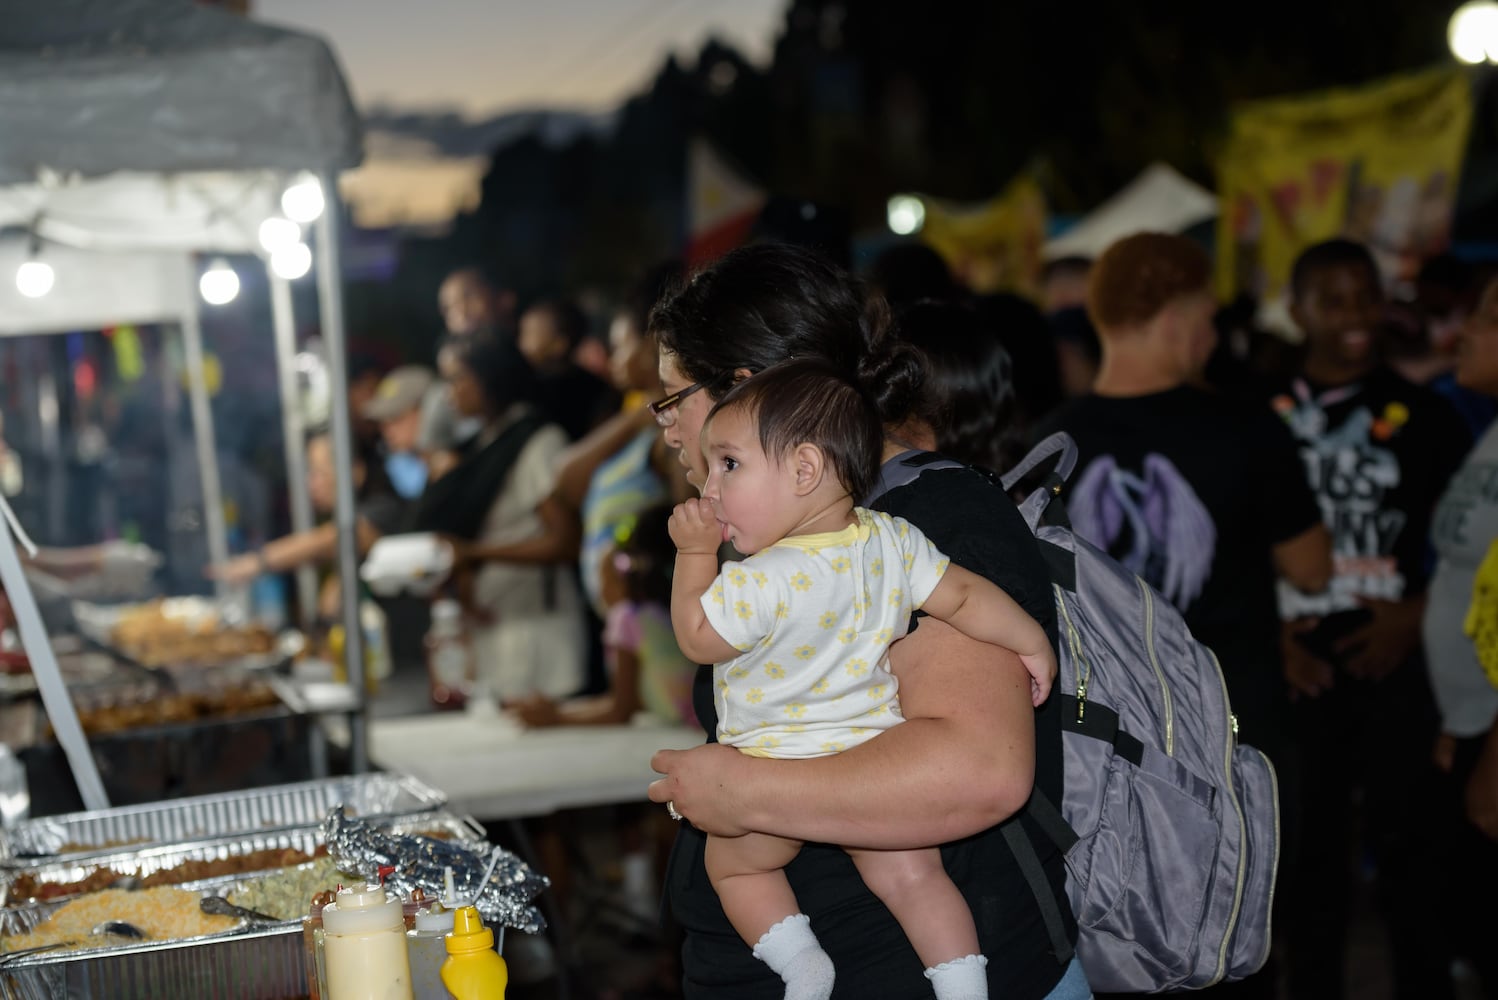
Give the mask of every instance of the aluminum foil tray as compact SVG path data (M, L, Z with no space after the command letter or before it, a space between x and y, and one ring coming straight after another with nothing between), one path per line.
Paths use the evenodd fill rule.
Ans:
M234 997L243 1000L280 1000L308 995L302 930L298 923L286 923L212 936L64 954L44 952L0 964L0 995L21 1000L52 1000L61 996L74 1000L155 1000L169 996Z
M232 932L171 941L138 943L81 952L44 952L0 961L0 996L37 1000L56 998L150 998L183 995L273 1000L308 995L301 922L295 921L248 926ZM487 850L483 829L470 818L442 813L405 819L390 824L396 832L440 830ZM64 900L9 908L0 913L0 933L13 934L31 930L63 905ZM252 884L257 878L234 875L181 885L184 890L207 889L219 895Z
M121 604L105 605L75 599L70 606L78 633L99 647L128 662L138 663L134 655L114 642L115 629L127 614L141 609L142 605ZM217 657L202 662L195 660L173 661L144 668L163 671L175 677L200 673L214 673L225 669L265 670L284 666L292 658L283 643L292 640L292 633L274 638L273 649L263 652ZM167 617L211 627L216 623L231 627L246 623L243 611L231 603L202 597L172 597L161 602L161 609Z
M446 803L446 795L412 777L386 773L371 773L96 811L37 818L0 831L0 868L30 867L44 861L73 859L118 852L128 846L137 851L152 845L165 845L232 835L318 825L332 807L341 804L358 817L404 816L432 812Z
M320 825L134 849L119 849L114 853L67 860L50 859L24 867L0 871L0 900L7 896L16 878L28 874L39 882L64 884L82 881L102 869L142 878L187 862L219 860L244 856L262 851L297 851L311 856L324 844ZM464 844L484 843L484 830L474 821L444 812L394 819L387 827L398 834L440 829ZM0 935L24 932L66 900L79 894L75 893L38 904L17 904L0 910ZM273 864L203 880L191 880L181 884L189 886L237 881L253 871L279 870L283 865ZM39 906L47 907L39 917L27 916Z

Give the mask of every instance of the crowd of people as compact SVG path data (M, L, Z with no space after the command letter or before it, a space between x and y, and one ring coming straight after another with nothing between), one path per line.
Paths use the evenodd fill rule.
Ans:
M818 624L812 608L767 606L769 638L744 632L758 602L713 608L717 554L816 550L903 518L951 564L993 582L1023 619L1055 636L1050 577L1029 530L995 480L968 469L939 469L848 513L881 463L912 448L940 451L969 465L1002 471L1048 432L1068 432L1081 456L1065 498L1074 529L1155 587L1220 659L1242 740L1266 751L1279 773L1283 838L1273 957L1265 971L1218 993L1320 999L1346 996L1347 933L1362 880L1388 926L1395 997L1454 997L1453 962L1461 958L1497 996L1486 889L1498 876L1498 595L1498 431L1498 285L1450 258L1430 262L1407 300L1393 301L1367 248L1341 239L1312 246L1296 262L1289 292L1297 338L1253 330L1249 311L1218 308L1208 253L1189 238L1143 233L1116 243L1095 261L1069 257L1048 267L1043 302L967 292L932 251L908 244L878 259L863 282L814 251L774 242L741 248L692 275L663 264L603 322L560 297L525 304L473 267L449 275L437 297L448 335L429 357L385 374L356 406L366 428L356 469L360 548L393 531L436 531L450 540L480 686L530 725L619 723L640 711L705 728L703 747L658 754L651 798L682 818L664 877L670 917L685 936L679 972L687 997L780 997L806 940L800 932L765 942L790 914L807 918L841 996L929 996L939 956L976 958L978 987L937 996L1089 997L1080 966L1059 959L1037 901L1001 831L1037 787L1061 802L1061 737L1053 699L1035 707L1022 650L982 642L945 622L940 598L905 638L884 637L892 710L905 721L796 753L804 723L748 746L739 723L772 685L716 690L704 659L784 679L778 660L813 657ZM905 903L868 858L936 847L970 925L970 944L942 951L901 921ZM873 450L855 462L833 441L853 430L786 431L754 381L769 371L776 402L870 415ZM333 536L325 527L214 569L232 580L330 555ZM1065 868L1053 842L1017 819L1064 911ZM328 447L310 441L311 487L325 508ZM656 829L655 810L625 815L635 849ZM792 358L829 384L815 393L780 372ZM698 593L672 607L686 564ZM756 484L730 501L728 482ZM812 637L788 653L797 627Z

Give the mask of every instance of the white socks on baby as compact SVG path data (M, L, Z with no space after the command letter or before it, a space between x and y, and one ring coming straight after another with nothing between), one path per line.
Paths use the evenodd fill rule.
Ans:
M987 958L979 953L946 962L925 970L924 975L932 983L936 1000L987 1000L988 994L986 971Z
M829 1000L834 980L834 968L830 958L821 947L809 924L809 917L798 913L783 920L771 927L753 948L754 957L764 962L786 982L785 1000Z
M810 927L809 917L798 913L772 926L752 949L754 957L764 962L786 982L785 1000L829 1000L834 981L834 968L830 958L821 947ZM986 970L988 960L984 955L975 954L945 962L923 972L932 985L936 1000L989 1000Z

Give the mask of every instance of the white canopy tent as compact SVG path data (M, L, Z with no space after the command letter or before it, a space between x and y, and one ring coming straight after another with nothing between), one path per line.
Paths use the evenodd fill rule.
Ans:
M1183 176L1169 165L1157 162L1149 166L1131 182L1077 223L1044 246L1043 255L1048 261L1070 256L1097 257L1116 240L1144 231L1179 233L1218 216L1217 196Z
M333 398L344 401L347 389L335 176L361 159L361 127L335 59L325 42L180 0L10 0L0 28L0 227L22 230L22 250L10 243L0 255L56 254L54 303L0 309L0 333L46 332L92 325L111 309L110 288L119 296L111 323L149 318L182 322L211 550L216 559L226 554L210 408L203 376L194 252L254 253L260 221L278 213L281 194L301 171L317 175L330 202L316 223L317 274ZM46 707L89 809L106 805L98 776L47 644L27 641ZM334 454L340 473L337 494L340 570L344 579L356 579L351 428L346 405L332 408ZM89 294L61 272L69 254L64 248L101 252L90 268L101 275L113 264L140 269L141 283L125 293L123 277L99 284ZM271 276L284 411L290 421L293 337L289 287ZM299 434L288 424L287 444L296 519L309 523ZM363 662L357 588L345 587L343 611L349 662ZM354 682L353 763L365 768L364 686ZM0 542L0 565L7 590L25 589L9 533ZM155 251L129 265L122 262L128 251ZM22 636L34 641L37 628L23 625Z
M0 336L55 333L102 328L119 324L175 321L194 307L191 279L195 280L190 256L180 251L88 251L60 245L48 245L40 257L53 267L56 281L49 294L32 298L20 293L12 279L20 265L32 256L31 240L24 234L0 235Z

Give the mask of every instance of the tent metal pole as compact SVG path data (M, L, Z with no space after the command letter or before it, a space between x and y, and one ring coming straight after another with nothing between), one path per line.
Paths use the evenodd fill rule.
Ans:
M338 538L338 563L345 641L345 661L356 704L350 719L351 770L356 774L368 771L367 717L368 694L364 640L360 624L360 588L356 539L356 512L352 479L353 457L351 415L349 411L346 344L344 324L341 259L339 243L341 206L334 172L326 171L320 176L326 207L316 224L317 279L319 283L322 333L327 347L334 457L337 474L335 516Z
M204 505L205 526L210 562L215 565L226 563L229 557L221 482L219 472L214 424L207 387L202 335L196 303L196 285L190 266L186 275L190 292L189 307L184 313L181 320L195 441ZM222 598L229 591L224 581L215 581L215 593Z
M21 538L20 525L6 501L0 495L0 583L13 610L19 632L49 720L66 757L85 808L90 811L109 808L109 803L95 761L58 665L33 594L20 561L17 543Z
M39 418L41 447L46 460L48 495L57 499L47 505L47 529L49 541L54 545L63 542L67 519L67 503L63 500L68 494L67 468L61 442L61 403L53 366L56 355L51 340L42 341L40 350L44 366L37 381L37 410Z
M304 423L300 405L295 366L296 344L292 296L289 282L275 274L267 261L266 272L270 285L289 497L292 531L299 534L313 529L313 512L307 484L307 466ZM317 604L317 573L311 565L303 565L296 569L297 603L302 627L307 628L315 621Z

